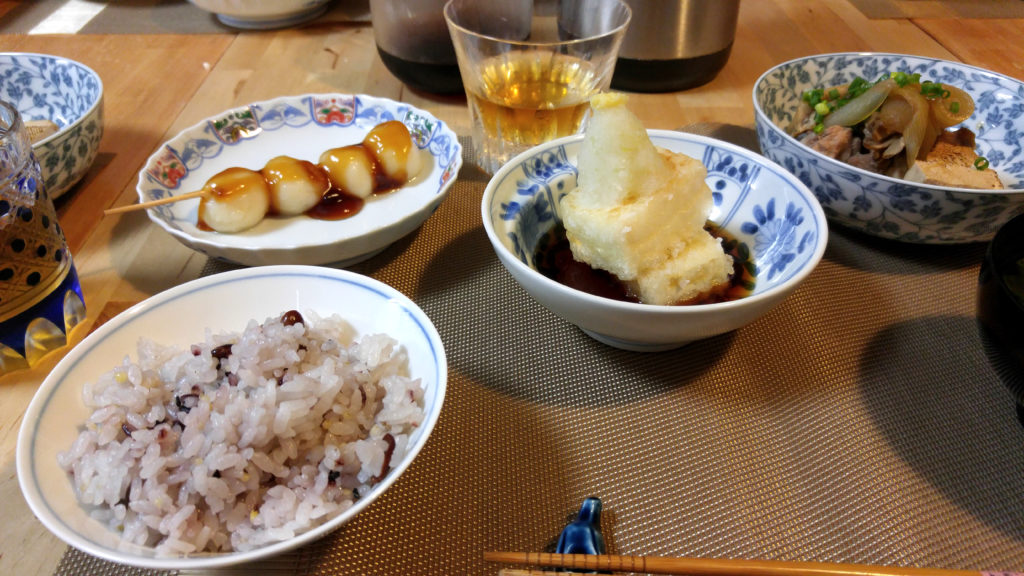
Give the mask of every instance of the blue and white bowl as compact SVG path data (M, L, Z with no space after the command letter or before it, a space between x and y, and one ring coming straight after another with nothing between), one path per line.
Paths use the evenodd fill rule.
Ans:
M103 132L103 84L98 74L88 67L76 61L51 55L27 53L0 53L0 99L11 103L19 112L24 120L50 120L60 128L57 132L33 144L33 152L41 166L45 186L51 198L58 198L64 194L85 175L95 159Z
M16 454L18 483L35 516L54 534L75 548L111 562L162 571L189 570L206 573L213 568L266 559L323 537L355 517L391 487L419 454L438 422L446 392L448 368L443 342L433 323L419 307L395 288L360 274L322 267L274 266L235 270L198 279L166 290L121 313L92 332L52 369L36 392L24 416L18 437ZM94 409L83 402L83 388L130 357L137 359L136 347L141 337L179 350L204 340L208 332L242 331L251 320L261 321L290 309L313 312L323 318L336 313L346 320L359 336L382 333L392 336L407 353L409 377L420 379L424 394L424 421L411 436L403 457L392 464L391 471L353 506L292 537L249 550L176 556L158 552L154 547L131 544L92 515L90 509L80 504L69 477L58 464L57 454L70 448ZM249 571L263 574L258 564Z
M798 176L814 193L832 222L876 236L910 243L947 244L989 241L1001 225L1024 210L1024 84L1018 80L968 65L924 57L875 53L841 53L811 56L782 63L768 70L757 81L752 92L756 127L762 153ZM872 81L894 70L921 74L923 79L954 85L965 90L976 102L976 111L964 124L977 134L977 152L988 159L1008 189L1004 191L977 190L920 184L873 173L828 157L801 144L785 131L804 91L848 83L858 76Z
M370 130L383 121L400 120L408 127L415 143L427 157L425 170L412 182L391 193L370 198L356 215L337 221L316 220L304 215L285 218L267 218L252 228L233 234L223 234L198 227L199 198L148 208L149 218L185 245L209 256L245 265L293 264L346 266L367 259L418 228L442 202L462 166L462 148L455 133L447 125L425 111L400 102L363 95L337 94L308 94L258 102L223 112L182 131L154 153L140 173L137 188L140 203L201 190L208 179L231 166L259 170L272 158L281 154L314 162L328 149L361 142Z
M828 241L828 227L823 211L811 192L789 172L744 148L699 135L661 130L648 130L655 145L701 160L708 170L706 181L713 193L714 207L709 219L750 250L756 269L756 287L750 295L733 301L685 306L661 306L620 301L596 296L566 286L538 272L534 259L536 248L560 219L558 208L562 197L577 186L577 158L583 136L578 135L551 141L524 152L502 167L486 186L481 207L484 228L501 262L533 299L600 342L621 349L636 351L662 351L738 329L760 318L790 294L812 272L822 257Z

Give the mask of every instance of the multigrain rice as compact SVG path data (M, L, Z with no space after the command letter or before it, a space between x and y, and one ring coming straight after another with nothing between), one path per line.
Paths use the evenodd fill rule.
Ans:
M122 364L84 387L83 400L92 413L72 447L58 456L59 465L69 472L77 497L92 515L131 542L155 547L158 554L178 556L204 552L244 551L293 537L347 510L404 457L411 433L424 421L421 381L409 377L407 352L390 335L372 334L359 337L341 317L320 318L313 313L291 311L260 323L251 320L242 333L206 333L205 341L186 350L162 346L145 338L139 341L136 362L126 357Z

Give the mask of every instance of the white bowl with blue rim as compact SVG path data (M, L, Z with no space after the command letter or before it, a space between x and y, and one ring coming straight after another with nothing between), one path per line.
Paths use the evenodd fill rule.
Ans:
M553 227L561 222L558 209L561 198L577 185L577 159L583 135L569 136L533 148L512 159L495 174L486 187L481 205L484 228L500 261L533 299L598 341L617 348L635 351L663 351L735 330L763 317L797 288L822 259L828 240L828 228L824 213L811 192L789 172L747 149L700 135L660 130L647 130L655 145L696 158L708 168L706 181L713 193L714 207L708 219L746 247L755 266L755 289L748 295L732 301L695 305L665 306L628 302L592 295L557 282L537 270L534 253Z
M72 349L50 372L37 391L26 412L18 435L16 462L19 485L34 515L55 535L70 545L94 556L122 564L160 570L201 570L266 558L316 540L345 524L377 499L397 481L425 445L439 417L447 389L447 365L445 349L436 328L422 310L399 291L379 281L345 270L305 266L270 266L235 270L191 281L151 297L103 324ZM242 332L250 320L261 321L293 309L305 314L310 310L322 318L336 313L350 323L359 336L386 332L407 351L409 376L422 380L424 421L411 436L406 453L368 493L362 494L352 507L291 538L247 551L176 556L161 555L152 547L126 543L77 501L70 478L58 464L57 454L70 448L92 411L83 403L83 387L135 354L138 341L142 336L166 346L186 349L193 343L205 341L207 328L214 332Z
M293 26L308 22L320 16L326 11L331 0L188 0L194 6L214 14L219 21L229 26L244 29L272 29Z
M1001 226L1024 209L1024 83L1016 79L965 64L917 56L880 53L837 53L811 56L788 61L769 69L757 81L753 90L756 129L762 153L798 176L816 195L831 222L874 236L905 242L927 244L953 244L989 241ZM968 92L977 104L974 114L962 124L977 133L976 151L987 159L1007 190L976 190L910 182L861 169L814 151L786 133L786 129L804 91L848 83L858 76L872 81L894 71L921 74L922 79L956 86Z
M141 203L202 189L206 181L221 171L234 166L260 170L273 156L286 155L316 163L322 152L331 148L360 143L370 130L383 121L400 120L408 127L416 146L427 155L425 170L412 182L395 191L370 198L356 215L338 221L316 220L305 215L266 218L248 230L228 235L198 227L198 198L147 208L150 219L185 245L216 259L247 265L295 264L348 266L374 256L399 239L416 230L439 206L453 183L462 164L462 149L453 130L429 113L398 101L362 95L338 94L309 94L272 99L225 111L182 131L154 153L138 176L137 192Z
M98 74L86 65L66 58L51 55L30 53L0 53L0 99L11 103L21 114L23 121L38 120L49 120L58 126L58 131L34 143L31 149L40 164L46 190L52 199L61 197L85 175L96 158L103 132L103 84Z

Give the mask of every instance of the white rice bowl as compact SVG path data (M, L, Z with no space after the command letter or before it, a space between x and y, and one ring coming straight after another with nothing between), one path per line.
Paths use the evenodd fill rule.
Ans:
M18 480L33 511L50 530L73 546L116 562L158 569L190 569L238 563L277 553L314 539L341 525L383 492L410 463L429 436L440 410L446 382L446 364L440 338L422 311L400 293L371 279L346 271L299 266L282 266L241 270L198 280L164 292L118 316L90 335L53 370L31 403L18 439ZM302 315L300 322L281 322L281 314L292 309Z

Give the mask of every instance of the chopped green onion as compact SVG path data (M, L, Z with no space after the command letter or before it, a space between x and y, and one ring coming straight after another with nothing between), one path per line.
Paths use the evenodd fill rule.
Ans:
M853 81L849 84L848 91L848 98L852 99L853 98L867 90L872 84L863 78L861 77L855 77Z
M928 98L948 98L950 95L950 91L946 90L940 83L930 82L921 83L921 94Z
M901 71L893 71L882 75L876 81L870 81L858 76L853 79L847 86L845 97L838 89L832 88L827 90L819 88L802 92L801 99L811 107L815 114L814 132L820 134L824 129L823 122L826 116L845 106L849 102L860 96L877 84L891 78L897 86L902 87L912 84L920 84L920 93L929 99L948 98L952 94L939 83L928 81L922 81L920 73L909 73ZM949 109L955 114L959 113L960 106L959 102L952 102Z
M900 71L895 71L890 73L890 77L896 82L898 86L903 87L909 84L920 82L921 77L919 73L910 74Z
M823 99L824 95L823 89L816 89L804 92L803 96L803 100L813 107Z
M979 156L974 162L974 166L977 170L982 171L986 170L989 166L989 161L985 157Z

